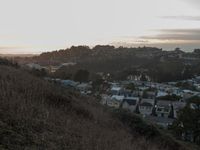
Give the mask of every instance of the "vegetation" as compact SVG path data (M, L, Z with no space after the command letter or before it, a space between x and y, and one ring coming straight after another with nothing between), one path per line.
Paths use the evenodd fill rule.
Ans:
M193 103L194 104L198 107L195 107L200 110L200 97L198 96L195 96L191 97L188 101L190 102L188 103Z
M48 74L46 70L45 69L41 69L41 70L33 68L33 69L27 71L30 73L38 77L46 77Z
M178 115L178 119L176 120L171 128L175 136L183 140L193 142L199 145L200 145L200 97L196 96L195 96L188 99L188 103L186 107L180 111ZM197 107L192 108L191 105L192 104L193 104Z
M170 135L165 132L165 134L163 131L156 127L151 124L149 124L147 123L138 116L129 112L127 112L123 110L116 110L118 111L114 111L114 115L118 117L123 123L126 126L130 128L130 131L132 135L136 138L142 135L145 140L153 142L156 142L159 149L163 149L164 148L174 150L183 150L188 148L184 147L183 146L180 142L176 140ZM149 148L149 145L143 145L144 150ZM194 148L195 149L193 146L192 149Z
M118 113L115 115L109 110L99 105L97 101L90 97L84 97L73 91L67 90L36 77L25 71L10 66L0 65L0 145L0 149L18 150L25 149L35 150L36 149L64 149L79 150L83 149L92 150L130 150L134 149L141 150L156 150L160 149L167 150L172 150L175 148L178 150L191 149L169 138L162 137L160 131L155 128L154 126L146 124L136 117L131 115L127 115L123 113Z
M13 61L11 61L5 58L0 58L0 65L5 65L17 68L19 67L17 63Z
M127 85L126 88L127 89L133 91L135 90L135 86L134 83L131 83Z
M87 82L89 78L89 72L86 70L81 70L83 69L79 70L78 70L74 76L74 81L83 82Z
M161 100L175 101L179 101L181 98L181 96L178 96L174 94L171 95L161 96L156 99Z
M88 46L72 46L71 48L50 52L42 53L40 56L36 56L31 58L26 58L21 62L37 62L42 65L59 65L65 62L75 62L77 65L66 66L59 69L55 74L56 77L61 78L73 79L73 75L79 70L83 68L89 71L91 74L100 72L107 73L111 74L113 80L122 80L126 79L130 75L139 76L143 77L140 79L146 81L148 76L148 80L159 82L164 82L182 80L190 78L196 75L200 75L200 60L195 58L200 58L200 56L198 53L198 48L191 53L187 53L182 51L178 48L173 51L164 51L160 49L152 47L145 47L131 48L121 47L115 48L114 46L106 45L98 45L93 48L89 48ZM18 59L19 63L22 60Z
M187 82L179 82L175 84L177 85L176 86L183 89L195 90L195 87Z
M174 133L177 137L186 141L190 141L195 143L199 145L200 145L200 121L199 123L200 117L200 109L192 109L188 106L179 112L179 114L178 119L175 121L172 127L172 129Z
M59 69L55 74L56 77L63 78L74 78L70 75L73 75L79 70L83 68L87 70L92 74L95 73L102 72L106 74L110 74L113 80L122 80L126 79L130 75L136 76L140 76L142 80L146 81L147 79L153 81L160 82L164 82L182 80L190 78L194 75L200 75L200 63L199 59L194 58L200 58L200 55L197 55L198 50L196 50L192 53L188 53L184 52L179 49L172 51L164 51L160 49L152 47L145 47L131 48L121 47L115 48L114 46L106 45L98 45L93 48L89 48L88 46L73 46L70 48L51 52L43 53L39 56L31 57L33 58L18 59L19 62L37 62L42 65L60 65L65 62L70 62L77 63L74 65L66 66ZM189 60L190 57L195 59Z

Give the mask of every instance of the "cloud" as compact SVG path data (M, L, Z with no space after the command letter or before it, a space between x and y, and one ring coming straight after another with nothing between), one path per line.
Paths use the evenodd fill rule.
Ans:
M192 43L199 42L200 44L200 29L162 29L164 30L159 30L160 32L161 33L156 35L150 36L144 36L140 37L141 39L152 40L160 40L177 41L184 41L185 43L189 43L194 42Z
M192 5L193 6L195 7L193 8L198 8L196 9L200 8L200 0L179 0L185 2Z
M183 0L183 1L191 3L197 5L195 4L200 4L200 1L198 0Z
M200 16L164 16L160 18L167 19L171 19L178 20L182 20L195 21L200 21Z
M128 37L123 40L119 41L116 41L112 43L113 45L118 46L136 47L141 46L151 46L165 49L166 50L172 50L177 47L179 47L183 50L188 51L193 51L193 49L198 48L200 48L200 28L198 29L169 29L155 30L159 33L155 35L145 36L138 37L136 40L136 37Z

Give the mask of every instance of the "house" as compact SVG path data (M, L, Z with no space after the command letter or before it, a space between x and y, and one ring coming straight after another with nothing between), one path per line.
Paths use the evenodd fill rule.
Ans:
M156 106L155 105L156 109L156 113L158 117L163 117L168 118L169 117L172 110L172 102L171 101L163 100L158 100Z
M194 85L197 91L200 91L200 84L195 83Z
M61 67L72 66L76 65L76 63L72 62L66 62L68 63L63 63L59 66Z
M133 112L135 111L139 101L139 97L127 97L123 99L121 106L122 108L130 111Z
M168 95L168 93L164 91L158 90L156 97L160 97Z
M75 87L79 84L78 83L72 80L62 80L60 81L63 86L68 87Z
M124 91L123 90L122 88L117 86L113 86L111 89L111 94L114 95L122 95L120 94Z
M182 90L176 87L174 87L173 86L172 91L171 93L175 95L180 96L182 95Z
M198 94L198 92L196 92L189 90L183 90L182 97L184 97L182 98L186 100Z
M155 99L156 95L156 92L154 91L144 91L143 94L143 98L154 99Z
M123 96L125 95L114 95L110 98L113 99L114 99L122 102L125 97Z
M152 114L153 107L154 109L155 100L153 99L145 99L143 98L140 103L139 106L139 110L140 114L145 115L143 116L150 115Z
M107 95L103 94L102 97L101 103L104 105L106 105L110 107L119 108L122 101L111 97Z
M111 99L107 101L106 105L110 107L119 108L121 103L121 101L115 99Z
M123 90L123 92L122 90L120 94L125 96L126 97L138 97L142 94L141 93L140 91L133 90L135 91L127 90Z
M178 112L186 106L186 103L185 102L175 101L177 102L172 102L173 110L174 119L175 118L179 117L178 116Z
M27 66L27 67L31 69L36 69L41 70L42 68L43 67L38 64L34 63L30 63L25 65Z
M88 83L82 83L76 86L76 88L83 94L90 94L91 92L92 86Z
M138 89L142 91L150 89L148 88L150 87L143 86L139 86Z
M51 73L55 73L59 68L60 70L60 66L49 66L49 72Z

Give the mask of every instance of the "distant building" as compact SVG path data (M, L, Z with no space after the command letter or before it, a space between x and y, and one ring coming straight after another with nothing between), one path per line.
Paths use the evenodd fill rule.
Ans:
M32 69L36 69L41 70L42 68L43 67L38 64L32 63L28 63L30 64L26 64L26 66Z
M139 98L124 98L121 105L122 108L130 111L133 112L135 111L139 101Z
M114 99L122 102L125 97L123 96L125 95L114 95L110 98L113 99Z
M119 98L113 97L111 97L105 94L103 94L102 97L101 103L104 105L106 105L110 107L119 108L121 103L123 99L124 98L121 98L117 97Z
M158 102L157 100L156 109L156 113L158 117L163 117L168 118L170 115L171 110L172 112L172 102L170 101L163 100L159 100Z
M61 67L68 66L73 66L77 64L73 62L69 62L67 63L63 63L59 66Z
M49 66L49 72L54 73L59 69L60 69L60 66Z
M121 95L123 91L124 90L120 87L115 86L111 88L111 94L114 95Z
M139 110L140 114L141 114L145 116L147 115L151 115L154 107L155 100L153 99L142 99L139 105Z
M83 94L91 94L91 92L92 86L88 83L82 83L80 84L79 84L75 87Z
M168 93L164 91L158 90L156 97L158 97L167 96L168 94Z
M174 118L177 118L178 116L179 111L185 107L186 105L186 103L185 102L181 102L177 101L178 102L172 102L173 108Z
M72 80L61 80L61 82L60 80L61 84L67 87L74 87L75 88L78 84L78 83Z

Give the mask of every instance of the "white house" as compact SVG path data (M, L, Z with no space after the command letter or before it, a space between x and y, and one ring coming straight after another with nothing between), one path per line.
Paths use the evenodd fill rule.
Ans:
M153 99L142 99L139 105L139 110L140 114L145 115L143 116L150 115L152 114L152 112L154 106L155 100Z
M123 96L125 95L114 95L110 98L113 99L114 99L122 102L125 97Z
M114 95L120 95L120 93L124 90L122 88L117 86L113 86L111 89L111 94Z
M160 97L168 95L168 93L164 91L158 90L156 97Z

